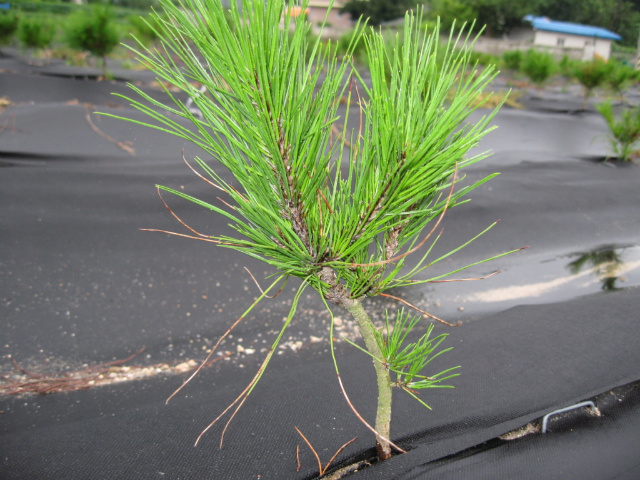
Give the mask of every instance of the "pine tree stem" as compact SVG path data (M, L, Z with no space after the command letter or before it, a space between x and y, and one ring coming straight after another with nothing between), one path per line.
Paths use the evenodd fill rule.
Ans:
M375 429L379 434L376 438L376 445L379 460L385 460L391 457L391 448L389 443L386 439L390 438L391 407L392 405L392 384L388 369L379 361L373 360L376 375L378 390L378 397ZM375 327L362 305L361 299L357 299L343 305L349 312L357 322L364 340L366 349L376 358L383 360L382 353L376 341L374 333Z

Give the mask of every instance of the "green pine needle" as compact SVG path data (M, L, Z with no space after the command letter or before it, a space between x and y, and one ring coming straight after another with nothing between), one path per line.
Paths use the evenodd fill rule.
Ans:
M491 66L480 70L470 63L471 30L461 29L442 45L439 29L424 33L421 12L407 15L404 33L391 41L376 30L358 25L346 55L339 60L333 44L309 39L309 25L302 16L291 18L283 0L266 2L246 0L226 11L217 0L185 0L176 4L168 0L160 0L164 14L155 14L152 21L162 40L160 48L147 48L140 42L136 54L162 81L186 92L202 115L201 120L165 87L169 102L164 104L131 85L138 98L127 98L133 107L148 115L153 122L131 121L164 131L199 145L206 155L195 160L202 175L225 191L233 211L165 186L160 188L225 216L239 235L235 238L211 237L228 247L262 260L298 278L320 277L324 267L333 270L352 297L378 294L395 287L426 281L415 279L424 269L447 256L431 261L425 257L407 272L403 260L390 261L410 249L445 210L467 201L462 198L494 175L446 195L455 172L486 157L486 153L466 159L465 154L488 132L497 108L472 125L466 121L482 91L497 74ZM365 42L369 60L370 84L351 66L351 51L359 41ZM349 119L341 118L338 99L349 98L345 117L362 116L361 124L356 132L345 131L336 142L335 129ZM231 172L238 184L233 188L225 183L217 172L216 162ZM311 285L325 297L334 286L311 280ZM338 158L349 159L342 169Z

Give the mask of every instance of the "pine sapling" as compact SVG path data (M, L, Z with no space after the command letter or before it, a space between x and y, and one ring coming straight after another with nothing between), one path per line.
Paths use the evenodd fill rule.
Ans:
M626 162L631 161L633 157L638 154L637 144L640 139L640 106L630 107L622 107L622 112L618 115L614 114L614 109L611 100L600 104L596 105L597 110L601 113L604 118L611 133L610 142L615 155L622 161Z
M330 344L339 383L353 413L376 435L379 460L389 459L393 445L390 429L393 387L418 398L417 391L440 386L454 375L451 368L439 373L428 370L445 336L430 338L431 330L414 342L410 335L419 322L402 311L387 317L386 336L378 331L365 308L368 299L398 287L437 282L468 267L432 277L426 274L429 267L462 249L493 226L445 254L432 256L443 215L466 201L463 197L495 175L461 186L462 170L489 155L466 155L491 128L490 123L499 107L487 112L474 124L467 119L478 106L478 98L497 73L492 65L480 70L470 61L472 40L469 30L452 31L442 45L438 27L425 34L422 12L407 13L404 31L390 43L380 31L358 23L345 52L339 55L334 44L308 37L310 26L303 16L293 17L284 0L243 0L226 11L218 0L159 0L163 11L149 26L158 32L159 48L139 44L136 54L158 77L161 85L171 85L187 93L199 114L195 114L166 88L167 104L130 85L137 98L129 98L131 105L154 120L144 124L190 141L201 148L204 156L184 161L199 176L224 195L220 202L203 200L168 186L157 186L158 192L176 195L225 217L236 233L230 236L200 233L180 220L189 232L174 234L213 243L264 261L280 273L247 312L290 276L301 279L288 316L254 379L205 431L230 411L236 413L261 378L307 287L317 291L333 318L332 305L347 310L357 322L376 373L377 411L374 425L369 424L350 401L340 377L333 345L333 320L331 324ZM351 63L354 50L361 40L365 44L370 77L365 81ZM224 181L219 171L226 170L235 178L234 186ZM476 265L512 252L508 252L471 264ZM358 127L351 130L347 123L355 118Z

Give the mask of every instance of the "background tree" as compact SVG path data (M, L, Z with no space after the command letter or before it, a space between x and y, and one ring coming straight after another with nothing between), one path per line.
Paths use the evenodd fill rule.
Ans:
M640 106L628 107L623 107L620 112L616 113L611 102L607 101L596 106L597 110L602 114L610 131L610 143L615 154L619 160L627 162L632 160L638 153L636 147L639 140L640 142Z
M14 34L17 31L19 22L18 16L12 12L6 12L0 9L0 45L4 45L10 43Z
M434 21L439 19L442 30L449 30L455 24L459 26L465 23L471 26L478 16L475 6L470 2L463 0L431 0L429 3L429 9L427 14L430 20ZM482 25L474 25L477 30Z
M405 12L413 8L422 3L418 0L350 0L345 4L341 10L344 13L348 13L355 22L360 18L367 20L369 25L378 25L384 22L400 18L404 16Z
M498 37L510 33L513 28L520 26L524 24L523 17L537 8L537 6L541 0L533 0L529 2L525 2L504 0L469 0L477 14L477 22L479 26L486 25L486 35L494 37Z
M629 104L624 95L625 90L633 83L640 81L640 72L626 64L613 60L609 62L611 67L607 79L607 84L619 101L625 104Z
M548 17L557 20L600 26L623 36L622 44L635 46L638 38L640 19L640 0L585 0L578 2L574 0L534 0L530 1L490 0L432 0L428 2L430 19L440 16L443 25L450 25L453 19L464 21L477 20L477 29L486 25L485 34L496 38L508 33L514 28L523 24L523 17L529 14Z
M55 32L55 25L44 17L34 16L22 18L18 30L18 37L21 43L27 47L34 48L44 48L49 46L53 39Z
M574 76L584 88L584 99L583 108L586 109L589 97L591 96L596 88L604 86L613 68L613 64L607 62L600 58L594 58L593 60L585 62L579 62L574 65L572 72Z
M532 80L536 84L541 85L553 74L556 67L555 61L552 55L547 52L540 51L535 49L529 49L522 57L520 61L520 70Z
M114 21L114 17L111 9L105 5L95 4L88 9L80 11L70 17L65 33L67 41L72 48L88 51L95 56L99 57L104 77L107 73L107 55L119 44L120 36Z

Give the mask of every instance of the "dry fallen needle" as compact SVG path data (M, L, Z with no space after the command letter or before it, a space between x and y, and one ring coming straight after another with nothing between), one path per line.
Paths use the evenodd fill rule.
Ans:
M159 374L184 373L197 367L201 363L195 360L189 360L172 366L166 363L161 363L148 366L138 365L124 365L144 351L144 347L127 358L66 372L42 373L36 373L21 367L12 356L12 361L17 373L0 376L0 395L41 394L47 394L68 391L82 390L104 385L147 378ZM230 353L207 362L208 365L233 354Z

